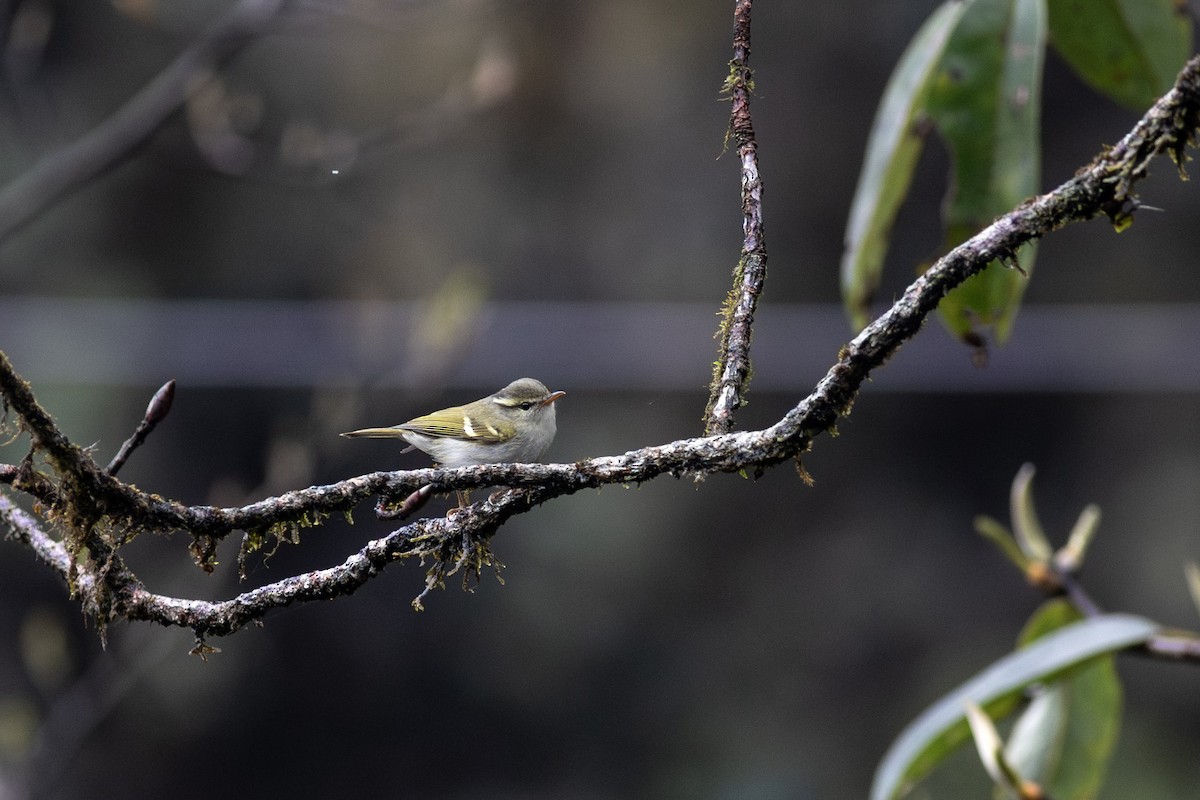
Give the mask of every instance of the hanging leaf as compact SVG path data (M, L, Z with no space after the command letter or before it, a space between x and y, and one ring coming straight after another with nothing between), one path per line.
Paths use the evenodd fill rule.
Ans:
M964 709L968 701L976 703L995 719L1010 712L1018 705L1023 691L1031 684L1050 682L1090 659L1143 643L1157 632L1158 626L1149 620L1131 615L1111 614L1083 620L1046 634L1024 648L1002 658L936 702L906 727L893 743L877 769L870 794L871 800L891 800L900 796L917 780L925 775L969 736Z
M863 168L860 175L849 217L841 269L843 301L852 324L858 331L870 321L869 304L879 284L889 236L898 211L908 191L923 144L922 121L930 77L950 34L962 13L963 5L959 0L951 0L938 8L913 39L891 76L872 126Z
M1006 754L1019 773L1045 787L1055 800L1091 800L1097 796L1117 739L1123 702L1121 686L1112 655L1102 655L1087 661L1062 679L1042 688L1018 719L1009 738ZM1051 632L1077 622L1081 618L1078 610L1065 599L1055 599L1043 605L1027 625L1020 638L1021 645L1025 647Z
M939 63L928 99L930 118L950 151L953 177L944 210L945 250L954 247L1038 191L1040 180L1039 126L1042 66L1047 28L1045 0L974 0L968 3ZM1008 338L1034 260L1035 248L1031 246L1009 255L1009 266L996 261L949 294L938 307L942 318L951 331L966 341L977 341L980 327L991 327L1001 344Z
M1192 27L1186 3L1175 0L1048 0L1050 41L1061 56L1089 85L1126 107L1141 111L1170 88L1177 73L1192 53Z

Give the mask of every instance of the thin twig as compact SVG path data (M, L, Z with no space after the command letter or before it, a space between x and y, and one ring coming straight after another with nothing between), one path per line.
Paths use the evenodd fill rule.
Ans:
M1200 640L1195 634L1165 630L1155 635L1144 644L1141 652L1150 657L1167 660L1196 662L1200 664Z
M4 241L67 192L95 178L144 141L189 97L203 85L203 79L270 25L284 5L284 0L240 0L149 83L111 116L75 142L46 156L28 171L0 190L0 242Z
M1087 617L1094 617L1099 616L1104 612L1086 591L1073 572L1059 570L1057 576L1061 585L1061 590L1080 613Z
M742 406L751 371L750 352L754 314L766 275L767 256L763 228L762 203L762 182L759 172L756 140L750 112L750 99L754 86L753 74L749 66L752 0L736 0L734 18L733 56L725 87L731 98L729 134L735 142L741 169L741 189L743 220L743 244L734 274L733 285L721 314L719 356L715 365L708 406L705 413L706 435L725 433L733 430L733 414Z
M1163 629L1153 635L1142 644L1132 650L1133 653L1158 659L1176 661L1184 661L1200 663L1200 637L1191 632ZM1094 618L1102 615L1104 611L1083 587L1074 571L1056 570L1056 576L1061 588L1057 591L1048 591L1049 594L1063 594L1084 617Z
M162 386L155 394L148 405L143 418L139 423L131 437L124 442L118 452L104 470L110 475L115 475L127 460L134 450L143 443L159 422L166 418L173 402L176 382L172 379Z

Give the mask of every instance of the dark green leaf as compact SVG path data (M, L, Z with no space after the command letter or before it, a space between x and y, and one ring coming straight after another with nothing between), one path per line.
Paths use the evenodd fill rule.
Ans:
M1122 691L1112 655L1102 655L1087 661L1062 679L1044 688L1019 718L1009 739L1007 753L1009 760L1025 778L1034 780L1047 789L1054 800L1092 800L1098 793L1119 732L1122 704ZM1073 623L1080 618L1079 612L1066 600L1059 599L1045 603L1022 632L1021 643L1025 646L1051 631Z
M964 710L966 701L974 701L994 717L1002 716L1015 708L1024 689L1031 684L1049 682L1089 659L1143 643L1158 630L1158 626L1149 620L1131 615L1111 614L1080 621L1049 633L1021 649L1002 658L936 702L912 722L896 739L877 769L870 796L872 800L890 800L899 796L914 782L926 774L969 735Z
M1048 0L1050 39L1057 51L1086 82L1115 101L1133 109L1142 110L1170 88L1176 75L1192 52L1192 28L1185 3L1174 0Z
M946 249L952 248L1037 192L1040 182L1039 126L1042 66L1047 28L1045 0L971 0L967 5L938 66L928 99L928 112L951 154L953 177L945 207ZM1007 339L1027 281L1025 276L997 261L952 292L938 307L943 320L956 335L966 338L981 326L992 326L999 342ZM1034 248L1028 247L1012 255L1027 275L1033 268Z
M869 303L879 284L889 236L899 208L908 190L923 143L923 136L919 129L930 77L950 33L959 19L963 6L958 0L950 0L937 9L917 33L892 74L873 123L864 163L850 213L846 235L846 247L841 266L841 279L845 309L857 331L870 321Z

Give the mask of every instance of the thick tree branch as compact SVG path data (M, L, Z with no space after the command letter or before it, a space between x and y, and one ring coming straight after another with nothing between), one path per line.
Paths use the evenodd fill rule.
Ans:
M757 146L750 111L750 99L754 86L753 74L749 66L752 0L736 0L734 18L733 57L724 89L731 97L730 135L735 141L741 169L741 189L743 220L743 244L734 274L733 285L721 313L719 356L715 364L708 405L705 415L706 434L713 435L732 431L734 413L744 402L743 396L751 373L750 350L754 314L766 275L767 256L763 228L762 205L762 182L758 171Z
M101 622L116 616L191 627L201 635L226 634L280 606L350 593L396 558L413 557L434 561L427 575L426 591L460 570L468 576L496 563L487 548L489 538L506 519L549 499L605 484L642 482L668 473L676 477L765 468L804 453L815 436L830 429L848 410L864 380L918 330L945 293L998 258L1008 261L1019 247L1065 225L1102 214L1121 219L1137 209L1132 189L1155 155L1165 152L1182 164L1185 146L1194 140L1200 109L1200 56L1187 63L1174 86L1120 142L1051 193L1031 199L949 253L909 286L895 305L849 342L814 391L769 428L688 439L570 464L487 465L449 470L434 469L373 473L326 486L295 491L241 508L190 507L149 495L102 472L85 453L65 439L2 354L0 358L0 392L58 477L56 520L68 527L68 541L86 544L91 560L83 566L71 563L73 550L49 536L6 498L0 498L0 522L64 577ZM217 537L245 529L254 550L269 530L283 541L288 527L319 524L327 514L346 511L376 493L398 501L425 483L440 491L498 485L517 487L443 519L420 519L370 543L337 567L290 578L217 604L174 599L152 594L116 559L114 546L143 530L184 529L196 538L193 549L203 564ZM27 462L18 467L0 467L0 480L39 493L53 480Z
M284 0L240 0L148 84L105 121L71 144L45 157L27 172L10 182L0 193L0 242L4 241L64 194L96 177L145 140L193 93L203 85L204 78L270 25L284 5Z

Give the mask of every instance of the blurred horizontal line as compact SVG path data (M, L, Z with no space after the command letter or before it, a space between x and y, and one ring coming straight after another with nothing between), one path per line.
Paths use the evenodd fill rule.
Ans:
M0 347L28 379L45 384L154 386L172 376L185 385L235 387L409 387L493 388L522 375L538 377L558 388L692 390L706 386L715 354L716 305L693 303L491 303L466 316L457 328L409 303L369 303L350 301L176 301L12 297L0 299ZM986 368L972 367L970 351L933 324L873 376L873 391L994 392L1200 392L1200 363L1195 355L1200 336L1200 304L1030 306L1022 310L1011 341L1003 348L993 347ZM768 305L761 306L755 326L753 387L760 391L806 392L824 375L851 334L840 307L833 305Z

